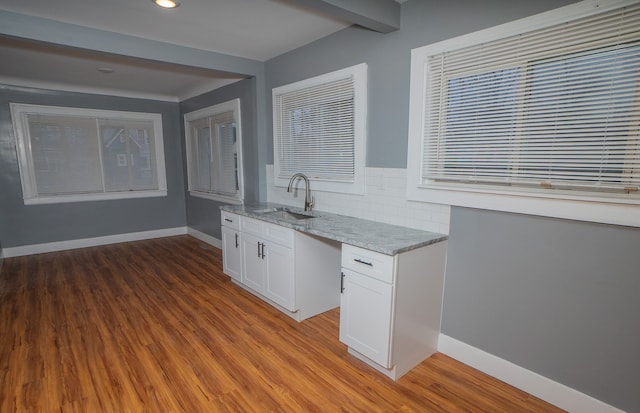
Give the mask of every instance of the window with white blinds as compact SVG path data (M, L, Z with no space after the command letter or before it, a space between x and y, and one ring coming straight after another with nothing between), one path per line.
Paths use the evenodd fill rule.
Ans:
M166 195L166 180L164 170L161 115L155 114L15 104L10 105L15 130L24 200L25 204L80 201Z
M294 173L303 173L312 180L314 189L338 192L355 193L364 193L364 147L366 123L366 63L342 70L273 89L274 145L275 185L286 186Z
M242 202L243 195L242 186L240 115L239 98L230 101L189 113L185 115L185 132L187 147L187 155L189 190L191 195L227 202L236 203Z
M640 4L636 1L618 1L600 5L593 2L585 2L497 28L419 49L413 50L412 77L420 86L422 96L412 102L420 101L421 113L413 117L414 133L420 133L419 187L445 188L572 199L599 200L605 202L640 203Z

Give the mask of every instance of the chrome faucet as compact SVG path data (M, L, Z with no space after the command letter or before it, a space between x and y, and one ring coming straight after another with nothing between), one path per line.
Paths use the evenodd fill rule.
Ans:
M304 180L306 188L305 196L305 200L304 211L311 211L313 206L313 198L310 194L310 189L309 180L307 176L301 173L295 173L291 178L286 192L292 192L292 185L297 178L300 178Z

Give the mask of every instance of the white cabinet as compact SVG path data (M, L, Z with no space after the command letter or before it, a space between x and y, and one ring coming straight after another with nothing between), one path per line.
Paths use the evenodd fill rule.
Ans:
M264 295L271 300L290 311L294 311L298 309L296 305L294 290L295 286L294 269L293 249L278 244L274 242L270 242L266 245L264 254L265 266L265 276Z
M348 346L349 353L366 362L389 377L395 380L420 363L436 351L440 325L446 246L446 241L391 256L344 244L342 248L342 286L340 320L340 340Z
M280 226L243 216L241 221L242 241L242 259L244 271L241 280L243 284L277 304L290 311L296 311L294 290L295 286L293 252L293 230Z
M221 215L222 221L222 240L223 262L223 272L235 280L240 281L242 272L242 243L241 234L239 230L239 224L240 216L223 211Z
M384 367L389 368L389 356L391 332L391 318L393 299L393 285L360 274L345 268L342 272L343 276L343 293L341 302L340 323L340 341Z
M223 262L224 272L230 275L234 282L296 320L300 321L340 306L340 340L347 345L350 354L362 360L395 381L436 351L440 326L447 241L441 241L394 255L388 255L341 243L334 237L330 239L246 216L222 211Z
M244 270L241 277L241 283L258 292L262 292L264 288L264 262L262 256L262 239L255 236L244 233L242 236L242 261Z
M222 211L223 265L224 272L232 277L233 281L298 321L300 321L339 306L340 302L340 260L341 246L339 242L301 233L288 228L259 220Z

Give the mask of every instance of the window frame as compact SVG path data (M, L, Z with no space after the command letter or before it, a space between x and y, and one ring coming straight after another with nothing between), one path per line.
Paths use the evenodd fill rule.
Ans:
M407 168L407 199L417 201L484 209L621 225L640 226L640 199L633 199L576 191L557 190L545 192L533 188L517 187L501 187L477 183L472 184L443 182L433 182L423 183L422 172L423 167L424 131L429 94L425 92L428 77L426 61L428 56L524 33L619 8L634 3L634 0L616 0L604 4L589 0L563 7L515 21L411 50L409 130Z
M162 115L158 113L136 112L96 109L16 103L11 102L10 107L16 143L16 147L20 177L23 195L23 201L25 205L124 199L167 196L167 191L163 133L162 126ZM157 189L143 190L107 191L103 186L103 192L53 195L39 195L37 188L35 165L31 148L31 137L29 131L28 114L34 114L50 116L69 116L89 118L97 122L103 118L130 121L153 121L154 144L156 171ZM100 140L100 133L96 135ZM102 174L106 173L103 168Z
M236 98L231 100L203 108L184 114L184 123L187 163L188 191L191 196L232 204L242 204L244 200L243 168L242 153L242 135L241 118L240 99ZM195 180L192 165L194 161L192 158L192 140L190 123L230 111L232 111L236 126L237 175L238 184L239 188L236 192L236 196L232 197L224 194L214 192L204 191L195 188Z
M360 195L365 193L366 134L367 130L367 76L368 66L366 62L356 65L289 84L277 87L272 89L273 130L274 165L274 185L278 187L287 187L291 177L280 177L280 163L279 154L280 142L278 136L278 117L276 100L278 96L291 92L299 91L330 82L352 77L354 98L353 112L353 158L354 174L353 179L349 181L308 176L313 190Z

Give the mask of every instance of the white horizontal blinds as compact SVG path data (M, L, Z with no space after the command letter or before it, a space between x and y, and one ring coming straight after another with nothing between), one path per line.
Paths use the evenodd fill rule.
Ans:
M278 145L279 169L277 173L280 178L290 178L293 174L301 172L314 179L353 182L355 177L355 169L354 150L355 146L354 129L354 96L355 90L353 75L343 78L277 95L275 100L276 122L276 137L279 141Z
M523 117L523 139L521 151L528 155L517 162L516 167L529 177L558 186L590 186L608 189L637 190L640 183L640 140L638 125L640 114L639 76L640 72L640 45L585 52L560 61L541 62L534 65L531 71L531 96L527 102L527 111Z
M212 170L214 175L212 190L218 193L235 196L239 188L237 168L237 150L236 127L233 110L222 114L217 114L211 118L211 123L215 132L213 146Z
M190 121L190 157L191 161L190 166L190 175L191 179L190 184L193 189L198 191L211 192L211 179L212 175L211 170L211 130L209 118L204 118Z
M123 119L97 119L102 143L101 150L101 160L104 173L104 186L106 192L145 190L157 189L158 185L156 173L153 120L146 121Z
M156 162L154 146L153 122L116 119L98 119L94 117L63 115L27 114L29 132L37 195L64 195L157 189Z
M640 4L547 28L429 57L426 62L427 70L423 165L423 179L566 188L572 189L636 192L640 181Z
M70 116L27 114L32 159L37 195L65 195L98 192L102 192L102 179L99 158L98 138L94 118Z
M235 197L239 190L237 152L236 122L233 110L194 120L189 121L190 133L190 181L191 188L199 192L216 193Z

